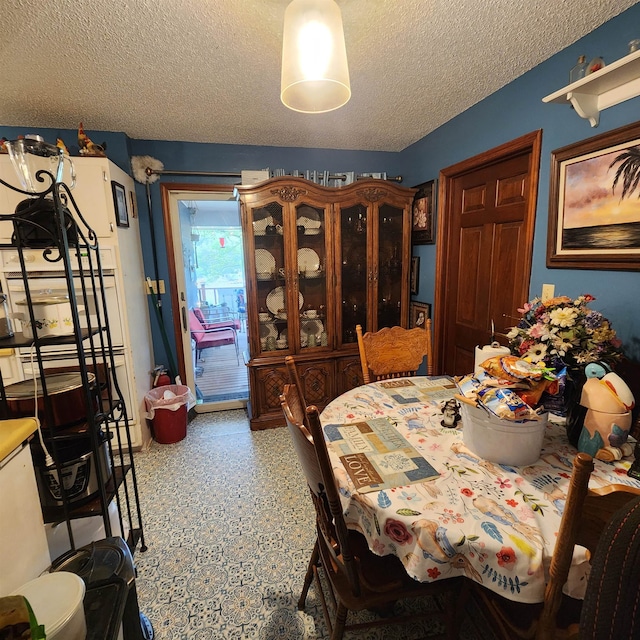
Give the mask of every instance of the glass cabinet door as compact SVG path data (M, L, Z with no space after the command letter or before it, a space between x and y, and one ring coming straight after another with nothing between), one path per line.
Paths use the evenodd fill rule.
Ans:
M377 310L377 322L375 330L385 327L401 326L403 261L403 210L388 204L381 204L377 212L378 242L377 266L374 272L374 282L377 286L376 298Z
M283 219L283 207L274 201L264 206L251 209L251 216L254 238L257 303L259 325L260 351L264 353L279 350L285 350L289 348L287 331L288 325L287 292L285 280L285 253Z
M295 269L297 273L300 310L299 335L301 351L314 348L331 346L328 321L327 242L327 221L324 207L301 203L295 207L295 218L297 245Z
M355 343L357 339L355 328L357 324L362 325L364 331L368 330L367 323L367 296L368 284L371 277L370 267L367 263L367 207L360 203L340 209L340 261L339 265L341 289L338 301L341 306L339 313L339 339L341 343Z

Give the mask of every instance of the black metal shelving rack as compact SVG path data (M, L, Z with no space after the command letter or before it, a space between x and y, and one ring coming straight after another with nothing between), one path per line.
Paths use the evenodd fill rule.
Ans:
M105 537L114 536L109 515L109 506L115 499L121 533L128 530L127 543L133 553L140 543L140 551L146 551L136 474L126 406L115 372L115 360L108 315L98 239L83 217L65 183L56 183L52 174L39 170L37 180L48 187L34 195L0 180L4 187L25 195L25 199L12 215L0 214L0 220L12 220L14 231L10 244L0 244L0 248L9 248L17 251L31 326L36 327L31 288L37 286L30 281L25 251L39 251L47 262L57 265L64 274L74 331L64 336L39 336L35 329L33 339L17 332L12 338L3 339L3 347L31 347L34 366L38 376L38 391L42 398L42 407L37 410L43 419L42 435L54 461L61 498L61 506L43 506L44 523L66 523L71 550L77 549L71 524L76 519L102 515ZM86 411L86 422L56 429L51 396L47 388L47 374L54 370L45 367L44 347L72 345L68 357L76 359L81 381ZM81 501L71 500L63 482L60 447L71 439L85 438L89 443L98 480L98 490ZM0 374L0 418L16 417L9 409L5 388ZM97 462L106 441L108 449L108 466L105 470Z

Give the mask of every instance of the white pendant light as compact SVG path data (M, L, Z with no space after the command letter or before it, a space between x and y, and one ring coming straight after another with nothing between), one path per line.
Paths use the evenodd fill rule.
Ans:
M334 0L293 0L286 9L284 20L281 86L281 100L285 106L293 110L304 113L321 113L337 109L347 103L351 95L349 75L341 14L339 7Z

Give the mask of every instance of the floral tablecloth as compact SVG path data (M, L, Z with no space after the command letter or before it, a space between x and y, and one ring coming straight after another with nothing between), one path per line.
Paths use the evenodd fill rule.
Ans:
M340 490L347 526L363 532L371 550L379 555L394 554L401 559L409 575L420 581L434 581L463 574L508 598L527 603L542 602L544 593L545 577L560 523L576 449L568 443L563 425L548 423L540 460L526 467L513 467L491 463L479 458L464 445L461 423L456 430L441 426L442 416L439 398L393 396L377 382L353 389L332 401L321 414L322 428L378 417L387 417L394 423L398 431L440 474L438 478L420 483L368 493L358 493L330 442L329 451ZM589 486L602 486L613 483L640 486L625 474L632 460L624 459L613 464L597 461ZM578 596L588 568L583 552L576 551L570 583L572 594ZM407 378L416 385L424 385L428 378Z

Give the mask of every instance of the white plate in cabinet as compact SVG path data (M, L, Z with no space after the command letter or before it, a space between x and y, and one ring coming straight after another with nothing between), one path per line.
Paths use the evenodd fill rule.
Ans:
M543 98L542 102L564 104L571 103L579 116L588 120L593 128L598 125L600 112L605 109L640 95L640 50L630 54L579 80Z

